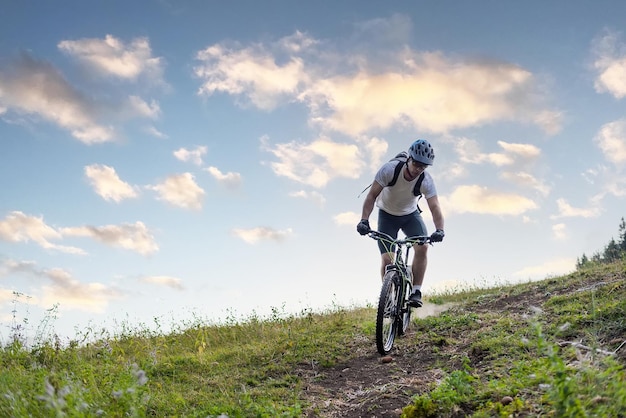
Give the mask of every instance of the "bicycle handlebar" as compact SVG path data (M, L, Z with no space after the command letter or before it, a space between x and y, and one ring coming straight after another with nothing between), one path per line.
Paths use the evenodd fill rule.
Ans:
M413 236L407 237L400 239L395 239L387 234L378 231L372 230L366 235L376 240L380 240L384 241L401 246L411 246L415 244L422 245L429 244L433 245L429 236Z

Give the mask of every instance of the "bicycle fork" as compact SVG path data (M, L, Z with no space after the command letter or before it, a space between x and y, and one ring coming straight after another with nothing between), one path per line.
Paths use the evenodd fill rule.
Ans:
M396 318L401 318L405 313L411 309L408 303L408 298L412 283L412 272L405 266L400 266L391 264L393 265L387 265L384 272L395 271L393 278L396 289L398 289L395 309L393 313Z

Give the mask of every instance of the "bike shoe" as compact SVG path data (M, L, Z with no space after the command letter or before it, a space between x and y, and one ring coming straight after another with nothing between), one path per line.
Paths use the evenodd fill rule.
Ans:
M416 290L415 292L411 294L408 301L408 305L412 307L421 307L423 304L421 297L421 292L420 290Z

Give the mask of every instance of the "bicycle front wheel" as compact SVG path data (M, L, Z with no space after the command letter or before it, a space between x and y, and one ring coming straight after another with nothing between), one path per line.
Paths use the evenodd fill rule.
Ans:
M411 308L407 302L410 295L412 291L412 287L410 282L404 282L404 295L399 292L398 297L398 304L399 314L397 317L398 322L397 327L398 327L397 331L400 336L404 335L407 331L410 324L411 318Z
M397 306L399 287L399 278L396 271L390 271L385 274L379 298L376 323L376 343L378 352L382 355L388 354L391 350L393 346L396 334L398 321L396 321L399 307Z

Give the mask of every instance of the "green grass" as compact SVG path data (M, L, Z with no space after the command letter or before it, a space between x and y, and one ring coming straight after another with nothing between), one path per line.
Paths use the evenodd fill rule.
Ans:
M277 317L262 321L255 318L245 322L226 325L196 325L172 335L153 335L149 332L136 331L135 335L125 335L81 346L75 344L62 348L47 340L27 350L17 340L0 350L0 416L35 417L62 416L217 416L224 414L229 416L292 417L301 415L302 403L298 396L301 382L294 370L295 365L315 363L321 367L331 366L339 359L348 355L350 342L371 320L371 309L362 308L353 310L337 309L325 314L307 313L282 319Z
M217 325L196 321L166 335L145 330L125 328L121 334L86 343L84 336L64 347L53 338L42 339L28 347L16 336L0 348L0 417L145 417L150 416L209 417L301 417L308 406L303 393L307 382L299 371L314 368L320 373L355 356L354 347L367 341L373 353L374 311L373 307L334 308L322 313L304 312L298 315L275 315L267 319L254 318ZM619 417L626 408L626 320L626 263L588 267L567 276L496 288L457 290L432 297L431 303L454 303L454 307L436 316L413 320L410 344L429 354L431 361L423 367L437 368L444 375L423 388L403 410L402 417L498 417L521 416L568 417Z
M420 322L424 330L418 337L418 342L432 335L450 339L445 346L457 344L467 348L465 357L456 363L444 360L445 353L440 351L438 365L448 365L446 376L404 409L402 417L451 417L462 416L485 417L534 416L575 417L621 417L626 409L626 374L624 370L626 333L626 266L623 262L589 268L563 277L553 278L538 282L481 291L475 289L444 297L444 301L453 300L460 304L458 308Z

